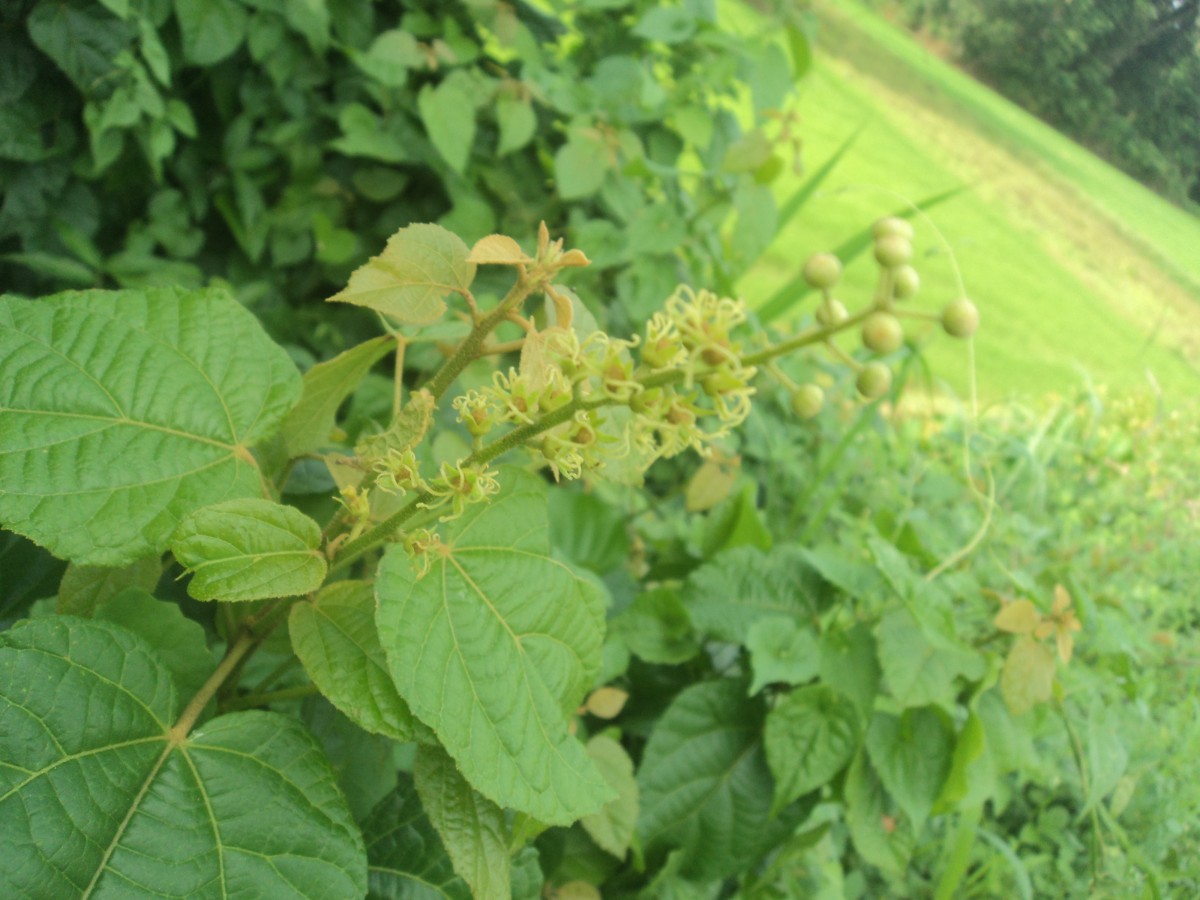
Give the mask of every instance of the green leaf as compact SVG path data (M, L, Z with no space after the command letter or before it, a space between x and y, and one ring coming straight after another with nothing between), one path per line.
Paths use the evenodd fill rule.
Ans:
M601 575L605 574L623 565L628 560L629 546L625 513L593 495L569 490L558 490L551 493L549 506L550 522L553 546L573 562Z
M392 683L375 624L375 600L372 582L342 581L328 585L310 602L296 603L289 615L289 633L294 650L313 682L337 708L362 728L401 741L412 741L421 736L428 741L428 732L414 717Z
M261 490L258 470L247 448L272 433L299 395L300 378L287 354L269 339L253 316L221 289L190 292L167 287L142 290L69 292L35 302L0 299L0 482L10 487L0 494L0 521L72 562L117 567L164 550L180 519L190 511L224 498L256 496Z
M634 602L610 622L610 632L621 638L633 653L647 662L674 665L692 658L699 652L700 646L687 611L677 592L668 588L659 588L639 595Z
M101 601L94 609L94 617L123 627L142 638L154 648L173 677L180 697L188 700L198 692L215 667L212 653L208 650L204 628L198 623L185 617L177 604L158 600L143 589L131 587Z
M432 224L417 224L400 229L387 243L383 252L354 271L346 288L329 298L329 302L346 302L372 309L390 316L402 323L415 325L433 323L442 316L446 309L444 298L451 293L467 294L475 273L475 265L468 262L469 250L464 242L451 232Z
M905 609L894 609L881 619L875 631L883 679L889 691L902 705L912 707L937 703L949 708L953 706L957 690L956 679L961 676L970 680L983 676L984 664L978 652L940 633L924 627Z
M428 433L436 406L436 400L428 390L421 388L411 393L407 403L385 431L366 436L357 443L356 452L361 458L368 461L385 457L389 452L400 453L417 447Z
M760 699L746 699L744 681L722 680L693 685L679 694L657 723L644 752L637 779L642 805L637 830L641 844L647 854L661 847L680 847L684 855L682 874L700 881L718 879L747 867L798 823L786 815L770 821L770 809L774 786L762 745L764 706Z
M781 809L793 801L827 783L851 761L858 746L860 735L858 713L843 697L825 686L813 686L790 692L768 713L764 735L767 760L775 779L774 809Z
M444 551L435 555L429 571L422 576L402 546L389 547L380 566L377 583L379 633L396 686L415 714L432 728L471 784L488 798L550 824L567 824L600 808L613 795L577 741L567 733L567 717L587 691L600 660L604 612L598 593L585 590L570 569L548 557L546 502L538 480L515 470L504 470L505 487L490 504L477 505L443 528Z
M198 66L210 66L224 59L233 53L242 42L246 34L247 14L243 5L235 0L174 0L174 8L180 31L184 56L187 61Z
M942 713L932 706L907 710L899 717L881 712L875 714L866 737L866 747L873 765L884 785L913 824L915 832L920 832L950 773L954 744L954 732Z
M449 900L472 900L469 888L456 874L439 836L426 814L410 777L402 774L396 789L376 805L362 825L368 858L369 898L373 900L426 900L431 897Z
M478 900L511 900L510 867L508 852L508 831L503 810L475 791L459 772L451 758L439 747L423 745L418 748L414 765L415 785L426 813L439 834L456 872L470 887L472 896Z
M856 756L847 773L844 788L846 819L855 848L862 858L892 878L901 878L909 857L895 835L884 828L885 800L883 787L878 775L872 767L863 748Z
M402 87L406 84L409 70L424 67L425 58L415 37L408 32L400 29L394 29L377 34L366 53L355 53L351 55L352 62L364 72L382 84L391 87Z
M31 41L59 67L79 90L89 95L106 87L105 78L113 72L118 55L131 48L137 32L136 27L111 15L96 4L80 4L41 0L29 13L26 25Z
M152 593L162 574L162 562L159 556L149 556L122 567L109 567L69 565L63 575L58 591L57 613L90 617L98 605L129 588L137 588Z
M587 753L617 796L594 815L584 817L580 824L599 847L619 859L624 859L632 840L638 818L639 802L638 787L634 775L633 763L621 745L610 737L598 734L587 743Z
M877 658L875 641L867 625L860 623L845 631L830 629L821 636L820 680L853 701L865 721L869 720L878 691L881 674Z
M676 44L688 40L696 30L694 14L687 8L679 7L651 6L632 30L632 35L648 40L657 41L668 44Z
M519 99L508 95L499 97L496 106L496 114L499 131L499 136L496 154L499 158L524 147L534 136L537 126L537 116L529 99Z
M538 850L531 846L526 846L513 857L511 868L512 900L542 900L545 877L541 868Z
M1000 688L1007 706L1013 715L1019 715L1039 704L1049 702L1052 695L1056 666L1053 651L1043 643L1027 635L1022 635L1015 640L1005 660L1000 680Z
M759 619L781 617L810 620L816 611L812 601L805 593L798 577L805 567L804 559L797 547L786 547L767 555L752 547L739 547L720 554L710 562L694 571L688 579L684 600L695 627L721 640L745 643L751 626Z
M189 595L200 600L246 601L306 594L319 588L328 569L325 558L320 551L321 530L319 525L296 508L266 500L252 498L227 501L202 508L184 518L172 539L171 548L178 561L193 575L187 587Z
M328 442L335 424L337 411L346 398L351 394L371 367L395 348L395 340L388 334L364 342L327 361L315 365L304 374L300 400L283 421L281 435L288 456L293 458L317 450Z
M144 641L116 625L64 616L24 621L0 637L0 820L5 822L5 853L0 855L0 880L12 896L120 896L145 890L178 897L235 896L294 896L301 884L306 897L361 897L366 891L366 862L361 836L334 781L333 773L314 741L295 720L270 712L242 712L216 718L185 738L171 732L180 705L170 672Z
M418 109L431 141L438 152L454 171L461 174L465 171L474 140L476 128L474 99L468 79L462 79L450 76L436 86L427 85L422 88L418 96Z
M574 134L557 151L554 161L555 180L559 196L564 200L577 200L595 194L604 183L607 172L611 165L607 149L599 140L591 137Z
M956 742L950 770L935 807L936 811L947 811L956 806L967 808L980 806L995 793L997 787L995 762L989 746L983 721L979 714L972 711L965 722Z
M754 677L749 694L756 694L769 683L782 683L792 685L802 684L816 677L819 667L820 651L811 629L800 627L793 618L772 616L757 619L747 632L746 647L750 654Z

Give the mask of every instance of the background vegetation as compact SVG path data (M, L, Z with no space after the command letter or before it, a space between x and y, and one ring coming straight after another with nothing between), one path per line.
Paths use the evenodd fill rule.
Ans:
M636 487L598 478L549 488L550 553L604 596L607 623L602 662L572 727L599 745L621 796L604 820L544 829L513 810L491 812L488 865L511 862L510 891L488 886L462 846L478 837L414 790L414 743L318 697L309 659L279 630L215 703L220 713L271 708L303 723L354 827L363 833L372 896L407 896L420 876L452 897L1186 897L1200 893L1200 793L1189 767L1200 746L1195 544L1200 522L1196 395L1200 365L1200 221L1185 206L1197 185L1195 3L1138 3L1127 21L1105 3L900 3L913 23L952 45L972 68L1178 202L1171 204L955 69L857 2L757 5L602 0L527 3L27 0L0 10L0 285L23 298L71 288L227 287L304 371L379 333L378 318L355 306L322 303L403 224L437 221L470 242L499 230L530 250L540 220L593 260L566 282L603 329L633 334L680 282L745 296L770 334L788 336L812 322L816 304L799 271L809 253L837 248L847 267L837 293L852 307L873 296L870 223L889 212L912 218L923 287L913 306L930 313L966 291L981 307L984 325L971 347L937 337L936 322L910 321L905 346L885 358L897 382L883 401L863 404L844 356L793 358L761 374L753 415L709 460L665 459ZM0 533L0 617L12 632L66 612L132 630L148 608L200 648L191 678L202 680L238 631L231 605L196 601L172 555L114 569L67 565L19 534ZM422 384L467 329L445 322L411 345L400 367L373 355L310 459L281 474L280 500L318 520L345 525L325 458L390 425L398 392ZM423 462L454 461L471 446L445 410ZM806 420L792 409L796 383L821 384L826 407ZM507 285L484 269L473 289L490 304ZM872 358L851 334L838 346L857 363ZM488 384L485 366L465 370L464 385ZM10 466L3 491L21 489Z

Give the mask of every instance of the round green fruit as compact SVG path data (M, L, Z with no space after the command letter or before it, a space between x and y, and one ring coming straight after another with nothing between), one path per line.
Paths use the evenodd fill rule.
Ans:
M892 382L892 374L890 369L884 364L880 362L871 362L864 366L858 374L856 381L857 390L865 399L873 400L883 396L890 390Z
M959 338L968 338L974 334L980 323L980 314L974 303L965 298L960 298L949 303L944 309L942 315L942 325L947 334Z
M900 322L894 315L884 312L876 312L869 316L863 325L861 334L863 345L868 349L876 353L884 354L894 352L904 343L904 333Z
M908 263L912 256L912 246L910 240L900 235L884 235L875 241L874 256L878 263L885 268L895 269Z
M806 282L815 289L826 290L834 286L840 278L842 270L842 265L839 259L831 253L823 252L812 255L806 262L803 268L803 276Z
M833 299L827 302L823 302L817 306L815 315L817 323L823 328L829 328L837 325L849 318L849 314L845 306L839 300Z
M916 269L909 265L898 266L892 273L893 283L893 294L896 300L906 300L916 295L920 287L920 277Z
M791 395L791 406L794 413L802 419L810 419L816 416L824 406L824 393L818 385L810 383L806 383L795 389Z
M876 241L887 236L899 236L911 241L914 235L914 230L911 224L904 219L897 217L885 217L876 221L872 227L872 236Z

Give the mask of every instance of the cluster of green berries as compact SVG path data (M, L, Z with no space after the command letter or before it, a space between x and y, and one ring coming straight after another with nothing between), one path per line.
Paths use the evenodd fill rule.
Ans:
M912 265L914 232L910 223L898 217L887 217L877 221L872 228L874 258L880 268L880 279L872 310L862 321L860 334L863 347L876 356L884 356L900 349L905 339L904 329L895 311L895 304L915 297L920 288L920 275ZM821 292L822 296L815 313L816 322L822 329L836 330L850 318L847 308L831 293L842 276L842 263L833 253L822 252L812 255L803 266L803 277L809 286ZM857 365L856 387L860 395L869 400L884 396L892 387L892 371L882 360L875 359ZM980 324L978 310L970 300L962 298L949 303L941 315L941 323L948 334L962 338L970 337ZM817 384L798 385L792 392L792 406L797 415L807 419L817 415L823 406L825 394Z

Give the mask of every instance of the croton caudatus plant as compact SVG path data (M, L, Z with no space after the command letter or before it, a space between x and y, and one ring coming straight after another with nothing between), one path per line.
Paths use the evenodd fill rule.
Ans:
M613 723L629 693L616 687L625 665L606 640L609 601L603 581L551 551L547 496L580 479L635 484L656 460L694 450L702 456L748 416L757 377L787 379L775 361L807 347L827 347L858 369L857 390L870 400L890 391L885 362L852 360L830 338L856 328L868 350L885 355L904 339L898 315L939 319L948 333L969 337L979 316L966 299L935 315L901 303L917 291L907 222L888 218L875 227L879 289L853 314L831 295L841 266L829 253L810 258L804 276L819 293L814 324L780 337L753 330L742 302L682 286L634 337L605 334L569 287L569 273L589 261L541 230L534 244L495 234L470 247L436 224L406 226L331 299L377 312L381 334L301 373L250 313L223 289L86 291L0 301L0 523L69 563L56 596L0 634L0 894L6 897L536 897L563 887L545 884L538 838L570 827L652 887L656 872L711 878L755 861L803 822L819 789L850 764L863 737L858 708L822 686L790 692L807 704L788 715L825 717L809 753L784 753L789 720L765 719L766 695L789 697L787 679L760 672L754 686L727 677L683 690L634 760ZM390 422L350 430L344 410L369 371L392 373ZM377 736L388 782L370 795L361 756L339 750L353 735ZM686 768L713 715L729 730L699 776ZM789 384L797 415L814 416L824 399L815 384ZM750 816L756 827L728 834L712 798ZM343 729L331 739L306 702L319 698ZM404 378L416 353L441 360L428 377ZM713 629L745 635L742 622Z

